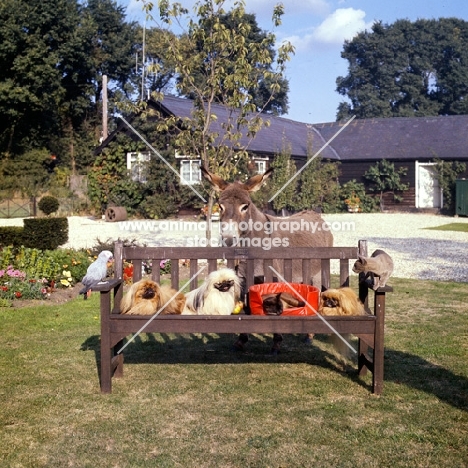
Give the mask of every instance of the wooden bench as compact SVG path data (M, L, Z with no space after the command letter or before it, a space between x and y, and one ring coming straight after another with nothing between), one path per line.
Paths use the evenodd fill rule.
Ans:
M331 334L331 329L319 316L263 316L246 314L225 316L199 316L161 315L156 317L146 316L120 315L119 308L124 286L123 277L124 260L133 263L133 282L142 278L142 262L148 261L157 266L164 260L171 259L171 286L178 291L180 273L179 260L190 260L190 278L196 274L202 263L207 263L208 272L218 269L218 260L225 260L228 267L233 268L239 262L246 262L247 288L254 284L254 260L264 261L265 283L274 280L270 267L274 259L284 258L284 278L290 282L292 277L292 263L294 259L321 259L322 290L329 288L331 279L331 261L339 262L339 286L349 286L350 269L359 253L367 257L367 241L360 241L358 247L287 248L264 250L260 248L244 248L146 247L124 247L121 242L115 242L114 259L115 278L96 285L92 289L100 292L101 332L101 391L109 394L112 390L112 377L123 377L124 354L120 351L127 336L143 329L143 333L175 333L288 334ZM369 307L368 288L364 282L359 282L359 296L370 315L350 317L326 317L326 321L340 334L353 334L359 338L358 351L358 373L363 376L369 369L372 373L372 391L379 395L383 390L385 293L392 291L392 287L379 288L374 294L372 311ZM152 279L160 282L160 268L152 268ZM197 288L197 278L191 282L190 289ZM303 273L307 278L307 267L303 261ZM368 354L369 348L373 351L371 358Z

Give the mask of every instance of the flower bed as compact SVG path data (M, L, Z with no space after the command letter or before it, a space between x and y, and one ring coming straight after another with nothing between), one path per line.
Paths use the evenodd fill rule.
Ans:
M48 299L52 293L58 289L66 289L73 288L76 283L80 281L86 273L87 268L94 258L90 258L89 253L85 251L66 250L46 251L22 247L16 248L10 246L0 249L0 307L11 306L13 300L40 299Z

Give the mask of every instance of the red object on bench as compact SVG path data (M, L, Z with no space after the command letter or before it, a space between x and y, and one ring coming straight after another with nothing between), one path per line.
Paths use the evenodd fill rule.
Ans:
M275 282L277 283L267 283L254 285L249 288L249 302L250 310L252 315L268 315L264 312L262 296L268 294L278 294L284 292L292 294L298 299L303 299L307 302L305 307L294 307L283 310L281 314L283 316L308 315L315 315L318 308L320 291L316 287L309 285L297 283L288 283L290 284ZM297 291L298 295L294 294L291 288Z

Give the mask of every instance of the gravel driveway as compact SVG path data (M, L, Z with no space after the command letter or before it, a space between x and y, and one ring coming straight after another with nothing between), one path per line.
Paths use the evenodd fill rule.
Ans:
M419 279L450 280L461 282L468 282L468 233L424 229L454 222L461 223L468 223L468 218L454 218L437 215L397 213L360 214L332 214L322 216L331 226L336 246L355 246L360 239L367 239L369 253L380 247L392 256L395 264L394 276ZM198 230L194 230L195 224L190 219L166 221L131 221L124 223L112 223L85 217L69 217L69 241L64 247L82 248L91 247L96 244L96 239L103 241L110 239L134 239L139 243L151 246L175 246L200 245L204 237L204 223L198 223ZM0 219L0 225L22 225L22 219Z

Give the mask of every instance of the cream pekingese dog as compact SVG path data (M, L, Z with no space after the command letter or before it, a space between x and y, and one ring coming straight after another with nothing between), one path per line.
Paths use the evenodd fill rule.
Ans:
M181 314L184 308L185 302L185 297L183 293L177 293L177 291L166 285L161 286L157 283L149 279L142 279L131 286L127 293L122 299L120 306L120 313L131 315L154 315L165 305L164 309L159 313L162 315L170 315Z
M185 295L186 299L185 307L182 314L187 315L229 315L233 313L240 296L240 281L234 270L228 268L224 268L213 272L208 275L204 283L198 288L189 292Z
M325 316L330 316L337 315L342 316L365 315L365 310L363 305L359 300L355 292L350 287L342 287L344 288L333 289L329 289L321 293L319 308L318 313Z

